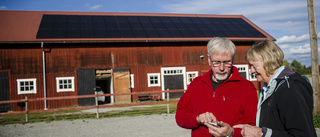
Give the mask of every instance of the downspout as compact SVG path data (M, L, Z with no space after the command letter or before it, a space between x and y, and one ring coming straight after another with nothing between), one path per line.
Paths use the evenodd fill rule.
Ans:
M44 98L46 99L47 95L46 94L46 73L45 69L46 71L45 56L45 52L43 46L43 42L41 42L42 54L43 60L42 58L43 62L43 80L44 94ZM43 109L47 110L47 100L45 100L44 101L44 106L45 108Z

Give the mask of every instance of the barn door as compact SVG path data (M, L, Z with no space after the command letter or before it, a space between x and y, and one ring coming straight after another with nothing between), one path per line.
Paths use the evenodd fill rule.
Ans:
M10 100L9 91L9 83L8 72L0 72L0 101L6 101ZM6 112L10 110L10 104L8 103L4 104L0 104L0 112Z
M129 68L122 68L120 69L114 69L113 72L114 90L114 92L115 94L120 93L131 93L130 82L130 73ZM115 103L131 103L131 95L118 95L114 97L115 101Z
M78 95L91 95L95 94L94 89L96 85L95 74L95 69L87 69L85 70L77 70L77 77L78 91ZM78 98L79 106L90 106L95 105L95 98L93 97L89 98Z
M186 89L185 71L185 67L175 67L171 68L160 68L162 69L161 73L162 71L163 89L164 90L168 90L166 89L173 90L181 90ZM170 98L180 98L184 92L174 92L169 94ZM168 94L164 94L164 97L168 96L166 95Z

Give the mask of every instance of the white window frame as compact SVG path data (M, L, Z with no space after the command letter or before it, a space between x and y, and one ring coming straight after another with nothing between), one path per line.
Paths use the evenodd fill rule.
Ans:
M164 76L167 75L174 75L179 74L177 75L182 74L183 76L183 82L184 90L188 89L187 88L186 79L186 68L184 67L164 67L162 68L161 69L161 76L162 80L161 82L163 86L164 84ZM162 86L162 91L168 90L167 89L163 89L166 87ZM163 99L165 96L163 92L163 94Z
M74 77L56 77L56 84L57 92L74 92L75 90ZM59 89L60 85L59 81L62 80L71 80L71 86L73 87L65 89L60 89L60 87Z
M18 95L23 94L36 94L37 92L37 87L36 78L32 78L28 79L17 79L17 86L18 90L16 91L18 91ZM21 91L21 87L22 88L20 83L22 82L33 82L33 90L23 91ZM31 86L29 85L28 87L30 88Z
M189 85L198 75L198 71L189 71L191 72L186 72L187 74L187 84ZM190 79L189 74L195 74L195 78L194 76L190 82Z
M130 74L130 82L131 80L130 84L131 88L134 88L134 74Z
M257 79L254 73L251 73L251 69L249 69L249 73L250 81L257 81Z
M183 82L184 90L188 89L187 88L186 75L186 67L162 67L161 70L161 76L162 80L161 82L163 86L162 87L162 91L168 90L166 88L165 90L164 81L164 76L167 75L181 75L182 73L183 77ZM165 99L165 94L163 91L162 95L162 99Z
M240 72L245 72L246 74L246 79L249 80L250 80L249 76L249 72L248 65L232 65L238 68L240 74Z
M148 87L159 87L160 85L160 73L149 73L147 74L148 78ZM151 80L150 77L152 76L157 76L158 80L157 78L158 83L156 83L152 84L150 80Z

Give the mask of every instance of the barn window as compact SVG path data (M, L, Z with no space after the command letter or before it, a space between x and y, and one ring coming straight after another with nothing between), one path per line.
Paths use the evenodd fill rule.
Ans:
M187 84L189 85L193 80L195 78L198 76L198 72L197 71L193 71L191 72L187 72Z
M252 72L249 70L250 74L250 81L257 81L257 79L254 73L250 73Z
M74 90L74 77L58 77L56 78L57 92L75 91Z
M147 74L148 76L148 87L160 86L160 73L151 73Z
M239 72L239 75L242 77L247 79L248 80L249 80L249 76L248 65L233 65L238 68Z
M18 94L35 94L37 93L36 82L36 78L31 78L33 79L17 79Z

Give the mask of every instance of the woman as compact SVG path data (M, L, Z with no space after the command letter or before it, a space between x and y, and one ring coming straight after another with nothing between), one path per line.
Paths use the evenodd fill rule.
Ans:
M290 69L283 66L284 53L282 51L272 40L266 39L258 42L248 49L246 55L246 59L250 66L251 73L255 74L258 82L263 82L263 87L260 96L256 118L256 126L244 125L237 125L233 127L242 129L241 133L243 136L258 137L283 137L290 136L317 137L313 123L313 92L310 83L304 78Z

